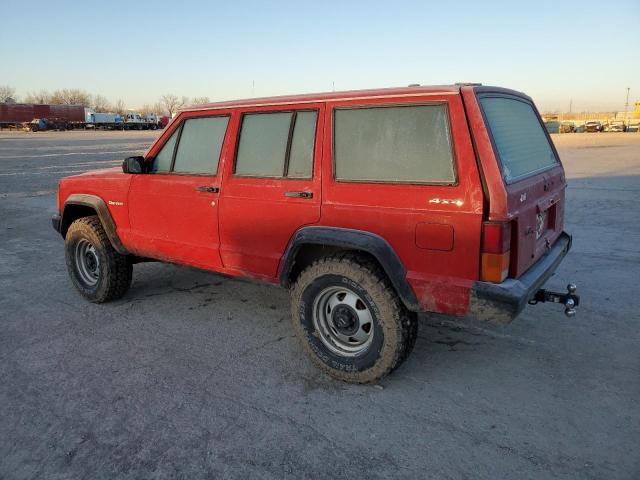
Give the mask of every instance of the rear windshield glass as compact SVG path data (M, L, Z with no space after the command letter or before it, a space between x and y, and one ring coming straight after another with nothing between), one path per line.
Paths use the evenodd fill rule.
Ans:
M519 100L501 97L485 97L479 99L501 163L505 181L509 182L547 168L558 162L535 112L530 104Z

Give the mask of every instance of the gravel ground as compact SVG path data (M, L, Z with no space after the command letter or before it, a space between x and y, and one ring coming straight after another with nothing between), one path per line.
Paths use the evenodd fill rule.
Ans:
M640 345L638 280L640 269L640 134L572 134L555 137L569 180L566 226L574 235L574 248L548 285L560 289L570 281L576 281L583 301L576 318L564 318L561 308L548 305L530 307L512 325L497 327L470 321L424 316L415 352L401 368L377 386L355 386L334 381L312 368L291 333L287 291L170 265L146 264L136 266L133 287L124 299L104 306L88 304L72 289L65 270L62 241L50 226L58 178L72 173L118 164L123 157L145 150L157 132L54 132L33 134L0 133L0 479L55 478L272 478L597 479L636 479L640 477Z

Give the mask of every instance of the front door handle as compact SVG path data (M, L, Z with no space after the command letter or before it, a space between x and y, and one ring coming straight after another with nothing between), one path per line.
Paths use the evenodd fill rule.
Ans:
M194 188L197 189L195 190L202 192L214 193L218 193L219 191L219 187L211 186L198 186Z
M286 197L302 198L306 198L308 199L313 198L313 194L312 192L304 191L292 191L290 192L285 192L284 195Z

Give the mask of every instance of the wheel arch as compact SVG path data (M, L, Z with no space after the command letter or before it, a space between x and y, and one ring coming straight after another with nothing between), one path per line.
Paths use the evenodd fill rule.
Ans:
M278 274L280 284L285 287L289 287L303 269L318 258L335 253L346 251L360 253L373 260L380 266L387 276L396 292L406 307L411 311L419 311L420 307L414 292L406 278L406 270L402 262L390 244L382 237L374 233L353 229L334 227L309 226L299 229L291 239L280 263Z
M72 194L66 199L63 210L60 227L60 232L63 238L64 238L69 227L74 221L80 218L92 215L97 215L113 248L119 253L124 255L128 254L117 235L116 226L106 204L103 199L95 195L83 194Z

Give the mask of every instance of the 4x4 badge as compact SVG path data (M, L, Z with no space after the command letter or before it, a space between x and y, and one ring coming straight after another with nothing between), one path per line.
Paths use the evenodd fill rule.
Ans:
M446 199L434 198L429 200L430 205L431 204L439 204L452 205L461 206L465 203L460 199Z

